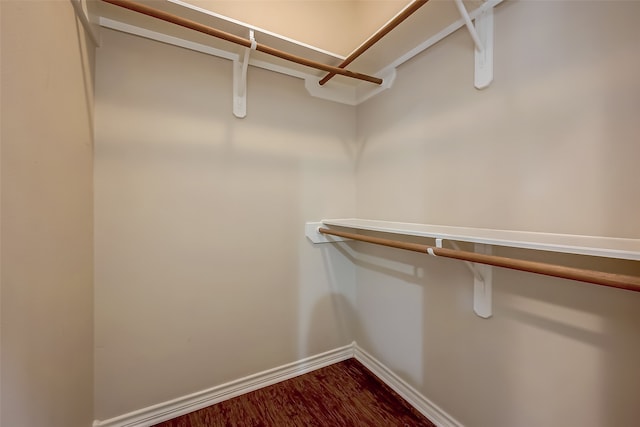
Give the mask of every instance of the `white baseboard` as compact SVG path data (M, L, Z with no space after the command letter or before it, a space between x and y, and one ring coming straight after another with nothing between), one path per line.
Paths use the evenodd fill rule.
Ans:
M383 364L354 343L354 357L375 375L421 413L439 427L462 427L464 426L435 404L428 399L405 381L399 377Z
M97 420L93 422L93 427L148 427L159 423L212 405L267 386L292 378L353 357L355 344L355 343L317 355L243 378L205 390L116 417L101 421Z
M355 358L404 399L439 427L464 427L460 423L412 387L379 361L362 349L355 342L346 346L230 382L205 390L109 419L94 421L93 427L148 427L241 395L330 365L351 358Z

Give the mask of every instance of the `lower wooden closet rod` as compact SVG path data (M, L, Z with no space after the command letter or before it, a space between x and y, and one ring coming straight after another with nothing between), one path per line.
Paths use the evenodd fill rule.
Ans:
M252 47L252 41L236 35L192 21L146 5L127 0L102 0L102 1L149 16L190 29L218 38L249 48ZM373 76L349 71L341 68L328 65L279 50L260 43L256 43L255 50L296 63L324 71L374 83L380 85L384 80Z
M550 264L477 253L436 247L427 245L398 241L323 228L318 228L320 233L406 250L423 253L428 253L437 256L462 260L534 273L574 280L605 286L640 292L640 277L609 273Z

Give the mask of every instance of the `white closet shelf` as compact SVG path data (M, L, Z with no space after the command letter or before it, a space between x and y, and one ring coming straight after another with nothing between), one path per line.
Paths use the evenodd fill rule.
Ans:
M233 113L239 118L245 117L247 100L246 87L247 69L249 65L302 79L308 93L312 96L349 105L357 105L391 87L395 80L398 67L466 25L474 41L475 73L474 86L479 89L487 87L493 79L493 9L505 0L487 0L483 2L467 2L467 6L460 0L453 2L429 2L419 9L413 7L418 1L411 2L349 55L345 56L230 18L194 4L189 0L116 0L112 1L72 0L76 12L96 43L99 44L98 28L103 27L233 61L234 95ZM345 74L346 70L329 64L345 63L355 58L353 65L359 72L348 72L349 77L359 74L357 79L340 76L323 85L328 66L334 69L332 73ZM407 10L415 10L410 19L404 20L387 35L385 28ZM366 55L360 56L360 48L372 40ZM322 65L321 70L315 69L311 62ZM292 55L305 61L292 61ZM238 46L238 38L245 40ZM276 49L282 53L274 56ZM222 32L228 36L219 38Z
M509 247L539 250L629 260L640 260L640 239L635 239L548 233L462 227L383 221L351 218L348 219L326 219L321 221L324 225L354 229L448 240Z

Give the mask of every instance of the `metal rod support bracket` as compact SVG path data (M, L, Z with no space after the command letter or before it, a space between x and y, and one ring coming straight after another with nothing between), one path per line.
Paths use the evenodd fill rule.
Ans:
M247 73L251 50L256 50L257 44L255 39L254 30L250 30L250 35L251 47L244 48L244 53L242 61L238 60L234 60L233 65L233 86L234 90L233 99L233 114L238 118L242 118L246 117L247 95Z
M475 18L475 27L462 1L463 0L455 0L455 3L474 42L475 46L474 54L475 68L474 86L478 89L483 89L489 86L493 79L493 32L494 28L493 21L493 7L488 7Z
M488 318L492 316L492 266L467 261L463 261L474 277L474 312L479 316L483 318ZM474 252L491 255L491 245L475 243L474 246ZM455 241L449 241L452 247L456 250L461 250ZM438 246L438 241L443 239L436 239L436 247L442 247L440 241L440 246Z
M478 89L483 89L489 86L493 80L493 61L494 39L494 8L488 8L475 19L475 27L480 41L484 47L482 51L476 49L474 53L475 59L475 69L474 86Z
M492 279L493 267L488 265L473 263L473 269L479 274L474 274L474 312L479 316L483 318L488 318L492 316ZM475 252L490 255L491 253L491 245L475 243Z

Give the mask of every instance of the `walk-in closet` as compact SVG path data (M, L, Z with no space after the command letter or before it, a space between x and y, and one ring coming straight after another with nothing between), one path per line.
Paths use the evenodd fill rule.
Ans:
M0 301L0 426L5 427L149 427L229 399L353 359L438 427L635 427L640 420L640 1L410 0L1 0Z

